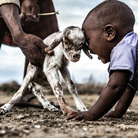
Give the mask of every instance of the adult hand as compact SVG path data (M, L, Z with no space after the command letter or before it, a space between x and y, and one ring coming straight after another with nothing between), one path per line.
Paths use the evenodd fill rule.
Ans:
M0 13L3 19L7 26L10 31L14 41L20 48L24 54L31 64L38 66L41 66L43 63L44 57L44 49L47 47L39 37L29 34L24 33L21 26L20 22L19 15L18 7L14 4L5 4L1 6L0 7ZM50 53L53 51L51 50L52 51L46 51L45 53L51 54Z
M14 39L15 43L19 45L20 48L24 54L31 64L38 66L42 66L44 59L44 49L47 47L39 37L35 36L36 35L21 33L23 34L21 34L17 37ZM53 50L47 52L49 55L52 51Z
M21 16L21 22L23 26L29 23L30 22L39 22L39 16L36 15L39 13L40 9L37 3L36 4L36 0L23 0L21 7L21 13L20 18ZM30 16L27 16L28 15Z
M84 120L82 119L89 121L90 121L94 120L92 116L89 111L84 111L82 112L71 112L67 114L66 120Z

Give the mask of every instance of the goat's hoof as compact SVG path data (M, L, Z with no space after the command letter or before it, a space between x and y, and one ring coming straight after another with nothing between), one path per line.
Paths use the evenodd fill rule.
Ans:
M0 109L0 115L3 115L9 111L5 108L3 107L2 107Z
M1 107L0 108L0 115L3 115L9 111L10 111L11 107L8 103L6 104Z
M87 111L89 110L85 107L80 107L76 109L79 111Z
M45 106L44 109L49 109L47 110L55 112L59 111L59 109L51 104L49 104L51 103L47 104L46 108Z

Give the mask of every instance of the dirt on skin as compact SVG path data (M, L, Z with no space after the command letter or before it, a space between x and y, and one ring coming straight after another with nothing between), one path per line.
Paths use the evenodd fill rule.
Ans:
M106 138L110 137L114 138L115 137L120 138L124 137L125 138L138 138L138 95L134 98L133 102L130 107L131 112L127 112L121 119L116 119L103 117L97 121L76 121L74 122L65 120L65 117L59 109L59 112L50 112L46 110L32 107L27 107L23 108L15 106L12 110L4 115L0 116L0 138L19 138L17 137L24 138ZM94 104L97 99L99 95L80 95L80 97L88 109ZM10 96L5 94L5 93L0 92L0 104L2 104L9 101L11 97L11 94ZM65 95L65 98L69 105L71 105L75 110L75 105L72 96L68 95ZM46 98L53 101L57 104L57 102L54 96L52 95L47 95Z

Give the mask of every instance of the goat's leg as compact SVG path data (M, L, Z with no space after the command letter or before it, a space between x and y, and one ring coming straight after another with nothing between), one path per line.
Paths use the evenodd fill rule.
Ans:
M50 111L58 111L58 108L57 108L51 104L50 103L44 96L42 92L41 91L43 88L43 86L38 84L39 83L31 82L28 87L29 87L29 88L32 92L37 98L38 100L42 105L44 109L48 109Z
M49 69L48 71L48 69L44 71L50 84L57 99L61 109L63 113L68 113L72 111L74 111L66 102L63 96L63 92L61 84L59 82L59 77L58 72L54 67L53 69Z
M72 95L74 99L76 106L79 111L87 111L87 109L79 97L78 94L77 90L72 80L71 79L70 74L67 67L65 67L60 70L63 77L68 87L69 91Z
M11 109L14 105L14 104L19 102L22 98L23 97L23 93L24 93L28 85L35 75L38 70L37 71L37 67L33 66L33 68L31 68L25 77L21 86L18 91L17 91L9 102L5 104L1 107L0 108L0 113L1 115L6 113L7 112L11 110Z

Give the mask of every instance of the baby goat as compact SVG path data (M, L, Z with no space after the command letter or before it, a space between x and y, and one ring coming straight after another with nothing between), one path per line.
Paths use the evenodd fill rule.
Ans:
M27 88L28 87L37 98L44 108L46 108L51 111L57 111L58 109L49 102L44 96L42 92L42 90L46 89L47 84L47 80L51 86L60 106L60 107L63 112L64 113L68 113L73 110L66 102L63 96L63 92L59 77L59 70L63 77L68 87L69 91L72 95L74 99L77 109L81 111L85 111L87 110L85 106L81 100L78 95L77 90L71 79L67 66L69 61L75 62L79 61L80 57L81 49L83 48L85 41L85 37L83 32L80 28L71 26L67 28L62 32L53 33L44 40L44 43L49 46L46 50L48 51L54 48L54 55L45 55L45 59L44 61L43 68L39 68L33 65L29 64L27 73L19 90L15 93L10 102L7 103L0 108L0 114L4 114L9 111L10 111L13 105L21 100L24 92Z

